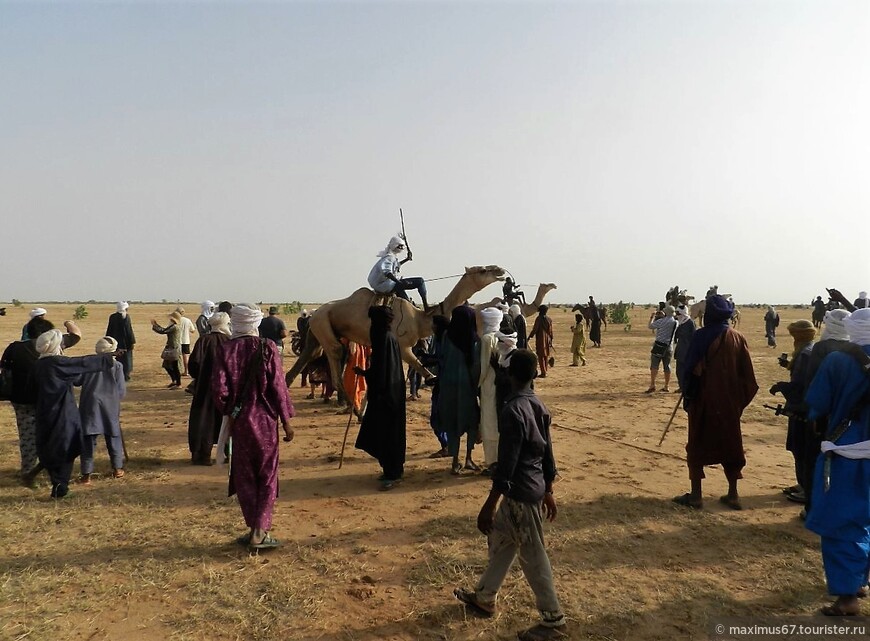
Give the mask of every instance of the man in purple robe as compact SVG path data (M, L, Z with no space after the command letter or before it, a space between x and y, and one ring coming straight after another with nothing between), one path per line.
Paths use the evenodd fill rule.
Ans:
M288 422L295 413L283 376L280 355L275 344L258 336L258 328L263 314L256 306L240 303L231 309L232 338L220 345L216 352L212 390L216 407L225 418L224 424L229 429L232 440L232 459L228 495L236 494L246 523L251 531L238 539L238 543L260 550L275 548L280 544L270 533L274 505L278 492L278 420L282 424L286 442L291 441L294 433Z

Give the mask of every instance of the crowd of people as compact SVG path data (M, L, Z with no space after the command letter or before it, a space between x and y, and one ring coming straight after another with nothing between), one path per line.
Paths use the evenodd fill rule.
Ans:
M432 319L434 335L416 344L414 354L433 373L429 419L438 447L431 458L449 458L451 474L476 473L492 478L492 489L478 516L478 528L489 537L490 563L474 589L457 588L456 598L484 615L495 614L497 593L518 553L543 618L526 639L555 638L564 624L542 535L542 520L556 518L552 488L556 475L548 411L534 393L534 380L545 379L554 362L553 322L542 304L528 333L518 302L522 294L512 282L503 303L478 310L466 304ZM794 458L794 482L783 490L789 500L802 505L807 527L822 536L822 554L830 592L836 598L822 613L837 616L857 614L859 597L867 592L870 542L870 378L870 302L864 294L851 303L836 290L829 290L836 308L824 311L820 340L815 317L788 324L793 350L779 358L789 377L768 390L786 399L776 412L788 416L786 448ZM167 338L161 356L172 389L180 388L183 375L192 378L188 436L192 465L212 465L232 455L228 493L237 495L247 529L237 542L259 551L279 546L270 529L277 488L279 428L291 441L294 410L283 374L283 343L289 333L275 306L264 316L256 305L205 302L194 324L179 305L162 325L152 318L151 329ZM2 369L11 373L11 399L18 425L22 480L29 485L45 469L51 481L51 498L67 496L75 459L81 457L80 483L90 483L98 437L104 436L114 477L125 476L126 451L120 424L121 402L133 372L134 335L127 303L119 302L91 356L69 357L62 352L82 339L80 329L69 320L57 331L41 307L33 310L19 340L9 345L2 356ZM648 394L670 391L672 358L676 364L676 391L688 416L687 464L690 490L672 500L690 509L702 509L704 467L721 465L729 487L719 502L736 511L743 507L737 487L746 463L740 417L759 390L745 337L731 326L734 303L712 290L705 300L704 327L695 327L685 300L667 302L650 316L648 327L653 333ZM355 446L375 458L381 467L380 488L388 492L404 480L406 453L406 403L420 400L422 382L413 369L405 371L390 305L371 306L369 346L341 340L346 356L341 386L361 424ZM571 366L586 365L588 319L578 313L572 326ZM779 315L769 306L764 319L767 342L775 346ZM381 256L394 264L405 245L391 241ZM304 340L310 316L305 310L296 325ZM476 445L483 445L482 467L474 459ZM660 368L664 376L663 387L656 387ZM72 389L82 387L78 406Z

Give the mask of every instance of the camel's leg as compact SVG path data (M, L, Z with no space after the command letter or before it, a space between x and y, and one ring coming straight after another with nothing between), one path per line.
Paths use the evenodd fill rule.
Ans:
M402 360L410 365L413 369L424 377L424 380L428 380L434 376L428 369L424 367L417 357L413 354L411 345L401 348L401 352Z
M312 332L308 332L302 352L290 370L286 373L285 378L286 386L290 387L295 379L308 364L320 355L321 351L321 347L319 342Z
M344 365L346 361L345 354L346 351L341 342L336 339L335 343L323 348L328 360L333 386L336 390L339 405L351 406L351 401L347 396L344 388L343 379Z

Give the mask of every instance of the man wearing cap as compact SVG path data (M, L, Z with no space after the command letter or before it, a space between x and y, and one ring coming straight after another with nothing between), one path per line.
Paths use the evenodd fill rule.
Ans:
M40 307L32 309L29 313L29 319L32 320L36 318L43 318L47 312L44 308L38 308ZM23 326L22 331L21 341L25 341L38 338L38 335L33 336L29 335L28 328L29 322Z
M664 386L660 391L669 392L669 383L671 371L670 367L672 343L678 324L674 316L674 308L670 305L666 305L661 312L656 312L650 316L648 328L655 331L655 339L651 350L650 367L650 385L645 393L650 394L656 391L656 380L659 366L661 363L664 373Z
M424 280L420 277L406 278L401 278L400 273L401 265L413 259L410 251L405 259L399 260L398 256L406 248L404 240L398 236L394 236L390 240L386 248L377 254L379 258L370 271L368 278L369 285L378 294L388 294L392 293L401 298L409 300L405 290L415 289L419 292L425 309L428 309L427 292Z
M283 339L287 337L288 333L284 321L278 317L278 308L275 306L270 306L268 312L268 316L261 321L258 328L260 337L268 339L276 344L279 352L282 356L284 351Z
M116 312L110 315L105 335L112 338L117 342L116 357L120 362L123 368L124 380L129 382L133 367L133 351L135 343L135 339L130 318L127 312L129 306L127 302L121 301L116 304Z

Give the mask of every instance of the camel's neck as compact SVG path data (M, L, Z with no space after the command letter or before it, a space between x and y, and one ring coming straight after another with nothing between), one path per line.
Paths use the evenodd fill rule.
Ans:
M546 294L549 290L542 285L539 286L535 297L531 304L536 310L543 302L544 298Z
M441 304L442 308L442 313L449 318L454 308L461 305L474 294L487 285L481 285L467 274L465 274L454 287Z

